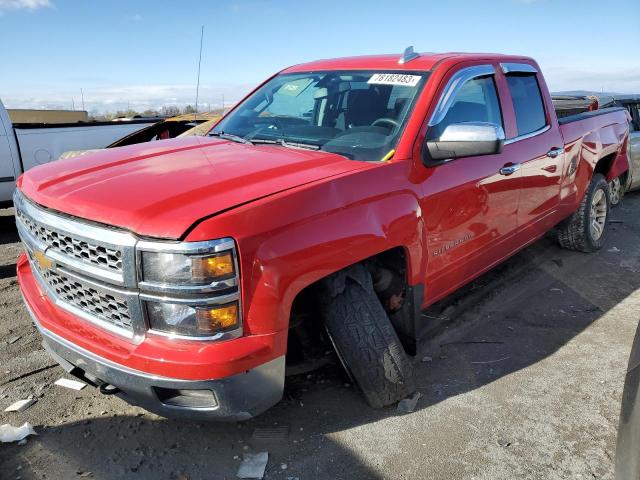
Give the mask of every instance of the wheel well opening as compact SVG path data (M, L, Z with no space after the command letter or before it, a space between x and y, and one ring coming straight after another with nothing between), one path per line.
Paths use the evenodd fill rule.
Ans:
M321 279L300 291L293 301L290 315L287 351L287 365L288 373L301 373L315 369L327 362L327 353L333 350L326 333L321 313L321 294L322 282L326 279ZM410 335L403 326L409 323L413 326L413 314L408 321L406 312L411 311L407 285L408 271L406 254L404 248L396 247L360 261L371 274L375 292L404 344L406 336L408 343L405 347L409 353L413 353L412 341L409 339Z
M611 154L599 159L594 169L594 174L601 174L606 176L610 169L612 165L616 155L615 154Z

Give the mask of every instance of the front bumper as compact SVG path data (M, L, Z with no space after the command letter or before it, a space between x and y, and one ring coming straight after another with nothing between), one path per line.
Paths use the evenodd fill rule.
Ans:
M284 385L285 358L282 356L243 373L216 380L181 380L152 375L125 367L98 356L71 343L54 333L43 328L37 318L25 302L33 320L43 337L43 345L50 355L69 373L94 386L107 386L118 387L115 394L128 402L165 417L195 420L221 420L236 421L249 419L261 413L275 404L281 399ZM169 392L194 391L212 393L199 398L174 396ZM199 403L199 405L187 404L177 405L181 398L188 403Z
M18 279L25 306L43 337L43 344L52 357L72 374L92 385L99 386L104 393L109 385L117 388L117 394L125 400L165 417L199 420L245 420L263 412L281 399L284 386L286 335L248 335L236 339L217 342L196 342L149 336L140 344L129 343L63 310L52 302L38 284L32 273L26 257L22 255L17 262Z

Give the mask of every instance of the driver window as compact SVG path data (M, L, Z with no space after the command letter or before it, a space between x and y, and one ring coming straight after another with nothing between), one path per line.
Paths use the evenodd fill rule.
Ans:
M458 91L450 108L439 126L441 133L448 125L457 123L470 122L485 122L494 124L498 126L503 126L502 118L496 89L493 77L487 76L472 79L465 83Z

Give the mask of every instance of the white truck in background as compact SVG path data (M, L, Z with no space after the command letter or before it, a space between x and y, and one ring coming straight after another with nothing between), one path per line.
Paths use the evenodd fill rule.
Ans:
M11 206L16 179L25 171L36 166L58 159L62 153L71 150L81 150L103 148L118 139L156 122L158 119L146 119L123 122L86 122L67 124L13 124L4 106L0 100L0 207Z

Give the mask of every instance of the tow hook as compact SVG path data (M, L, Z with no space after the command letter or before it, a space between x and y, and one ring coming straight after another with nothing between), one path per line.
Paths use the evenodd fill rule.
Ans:
M104 383L99 386L99 390L101 394L108 395L112 395L116 394L120 392L119 388L113 385Z

